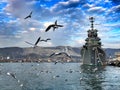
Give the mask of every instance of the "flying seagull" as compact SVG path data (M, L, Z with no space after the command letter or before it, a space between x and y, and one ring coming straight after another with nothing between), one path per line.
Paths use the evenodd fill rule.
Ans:
M41 37L39 37L36 42L35 41L34 48L35 48L40 40Z
M40 40L41 37L39 37L35 43L35 44L25 41L26 43L31 45L35 47L33 48L35 48Z
M29 42L25 41L27 44L34 46L35 45Z
M45 40L43 39L41 40L40 41L48 42L47 41L52 39L48 38Z
M45 32L49 31L52 27L53 28L53 32L56 28L60 27L63 27L63 25L58 25L57 23L57 19L54 24L49 25L46 29Z
M59 53L54 53L49 56L50 57L59 55L63 55L63 54L70 58L72 57L65 52L61 52Z
M48 57L51 57L55 55L56 57L56 55L60 55L60 53L53 53Z
M31 18L32 12L32 10L29 15L24 18L24 19Z

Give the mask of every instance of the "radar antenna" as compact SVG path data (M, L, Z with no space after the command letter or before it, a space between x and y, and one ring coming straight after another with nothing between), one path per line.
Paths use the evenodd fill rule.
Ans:
M95 18L94 17L90 17L89 19L91 23L91 30L94 30L94 22Z

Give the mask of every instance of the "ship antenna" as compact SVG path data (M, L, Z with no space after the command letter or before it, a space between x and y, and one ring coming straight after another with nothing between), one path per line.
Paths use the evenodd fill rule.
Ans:
M94 17L90 17L89 19L91 23L91 30L94 30L94 22L95 18Z

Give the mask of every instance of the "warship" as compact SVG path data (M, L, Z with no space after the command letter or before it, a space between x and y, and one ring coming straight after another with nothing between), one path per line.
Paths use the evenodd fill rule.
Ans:
M83 65L105 65L106 63L106 56L105 51L101 48L102 44L101 43L101 39L99 38L97 32L99 31L96 29L94 29L94 22L95 18L94 17L90 17L89 19L91 24L91 26L89 30L87 31L88 33L88 37L84 40L86 41L84 45L82 46L81 50L81 54Z

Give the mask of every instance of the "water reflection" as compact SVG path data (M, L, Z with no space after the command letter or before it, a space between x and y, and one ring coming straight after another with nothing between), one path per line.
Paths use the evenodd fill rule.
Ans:
M58 64L50 63L39 63L39 66L38 63L22 63L24 64L18 63L4 63L0 68L1 73L0 76L0 90L120 90L120 68L118 67L112 67L108 66L104 67L88 66L84 66L78 63L63 63L65 64L57 63ZM10 75L9 73L12 73L16 76L15 77ZM8 75L7 72L9 72ZM19 82L17 81L18 79L19 81Z
M86 86L86 87L83 88L86 90L102 90L102 82L104 82L104 76L103 72L105 68L104 67L92 66L82 65L81 67L82 77L81 75L82 80L81 81L81 86L82 84Z

